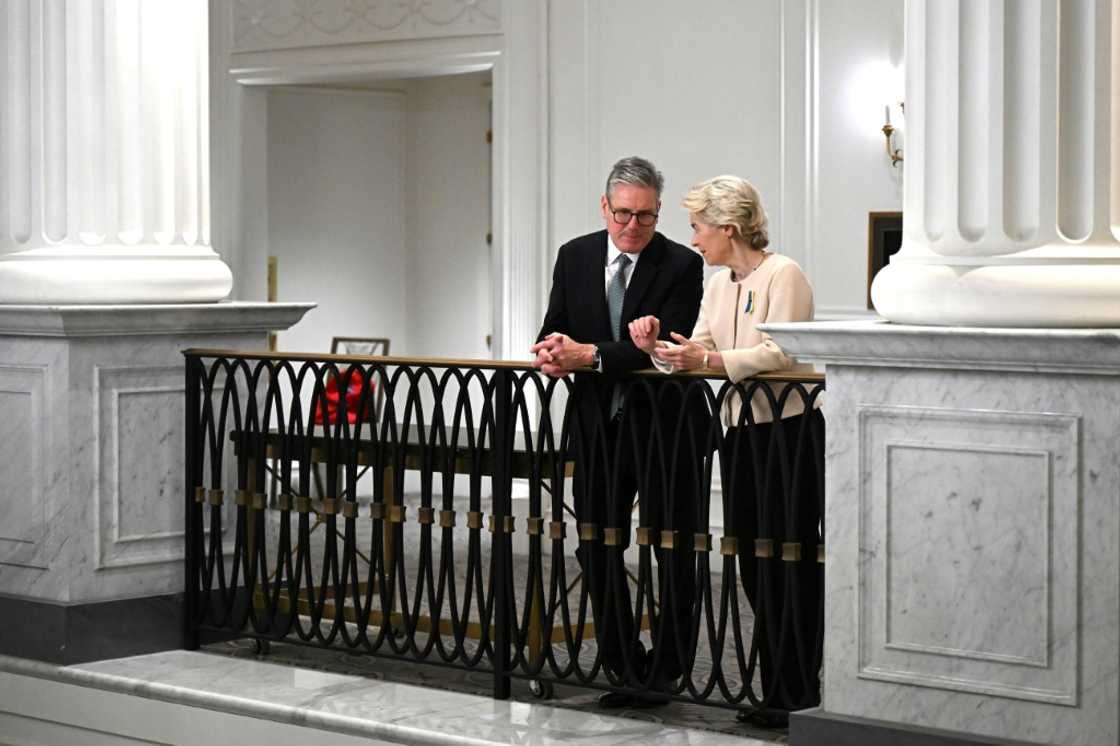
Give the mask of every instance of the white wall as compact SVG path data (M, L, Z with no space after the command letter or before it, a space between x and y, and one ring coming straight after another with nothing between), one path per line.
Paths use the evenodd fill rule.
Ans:
M709 0L693 3L648 3L641 0L583 1L550 4L550 154L551 224L548 268L560 242L602 225L596 208L609 165L619 157L638 153L652 159L667 177L660 230L684 244L690 238L686 215L678 203L690 184L720 173L736 173L753 181L760 189L770 217L773 248L800 261L814 282L818 310L826 313L859 313L866 303L867 212L901 209L900 173L886 159L881 130L883 106L898 99L876 90L884 87L883 71L901 65L903 3L898 0L855 0L838 3L804 0Z
M883 132L885 104L892 104L892 124L904 128L897 105L903 98L903 2L895 0L846 0L842 3L819 2L819 119L818 186L812 254L817 308L841 313L866 308L867 276L867 212L902 210L902 179L904 164L892 169L887 158ZM904 145L904 130L895 135L897 145Z
M313 300L319 304L298 326L279 335L278 347L291 351L328 351L332 336L388 336L395 347L407 349L404 167L405 163L405 102L403 93L275 89L268 94L268 226L270 253L278 258L278 300Z
M597 204L609 166L620 157L637 154L651 159L666 176L660 230L684 244L690 235L686 213L678 205L691 183L721 173L737 173L754 180L764 194L774 194L778 184L777 54L778 0L745 3L740 0L683 4L663 3L653 6L642 0L617 0L613 2L552 3L550 16L552 49L551 108L554 226L553 243L557 245L573 235L602 226Z
M406 190L407 302L407 355L487 359L491 355L485 339L491 332L491 254L485 238L490 228L490 147L485 140L489 122L490 74L473 74L407 80Z
M902 0L700 0L690 3L631 0L561 0L497 3L469 29L433 28L410 16L414 31L364 29L361 42L324 32L300 42L307 24L275 3L273 9L294 31L274 41L247 33L244 19L219 3L212 14L215 64L251 86L213 86L213 110L231 112L217 137L234 138L214 150L226 160L215 165L215 180L234 175L242 191L230 204L215 204L215 247L235 268L238 297L256 297L263 286L264 267L255 197L266 169L254 151L262 137L255 85L292 81L398 77L406 66L412 75L493 63L498 202L496 206L494 297L501 314L492 323L509 347L506 357L520 357L520 341L543 313L556 247L567 238L600 227L596 206L607 168L615 158L637 152L651 157L667 175L663 231L684 242L689 234L678 200L689 184L717 173L738 172L759 184L769 211L775 248L800 260L814 282L819 313L857 313L866 305L866 213L901 209L900 170L889 167L880 130L883 105L899 98L888 79L902 63ZM443 344L428 324L417 322L417 333ZM229 223L221 213L240 204L246 208Z

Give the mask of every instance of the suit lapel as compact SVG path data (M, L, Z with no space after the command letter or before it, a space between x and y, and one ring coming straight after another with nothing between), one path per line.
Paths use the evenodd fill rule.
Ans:
M601 231L601 238L596 249L597 261L588 263L588 268L591 275L586 286L593 289L592 298L589 304L593 317L592 321L596 328L601 330L606 336L596 338L611 339L609 311L607 304L604 277L606 262L608 235L606 231Z
M625 294L621 317L622 328L635 318L638 307L644 295L652 284L657 275L662 257L662 243L660 235L656 234L649 245L643 249ZM621 338L628 338L627 334Z

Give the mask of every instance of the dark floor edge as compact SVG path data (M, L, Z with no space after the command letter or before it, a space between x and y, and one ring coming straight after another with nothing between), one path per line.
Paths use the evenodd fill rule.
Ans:
M180 647L182 643L182 594L161 595L101 602L72 604L0 595L0 617L5 620L4 634L0 636L0 654L15 656L65 665L156 652Z
M981 744L999 746L1039 746L1028 742L911 725L907 724L828 713L818 708L791 713L788 743L792 746L904 746L973 746Z

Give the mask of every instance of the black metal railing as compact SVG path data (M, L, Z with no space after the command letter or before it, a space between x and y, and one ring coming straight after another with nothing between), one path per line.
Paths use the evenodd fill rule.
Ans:
M614 383L593 372L552 380L521 363L191 350L186 352L186 534L184 646L192 648L215 634L300 643L493 673L495 697L509 697L511 679L529 679L537 692L547 693L554 682L738 708L794 710L818 704L823 624L823 420L818 409L825 378L814 374L763 375L734 385L716 375L640 373ZM719 475L720 496L713 505L713 475Z

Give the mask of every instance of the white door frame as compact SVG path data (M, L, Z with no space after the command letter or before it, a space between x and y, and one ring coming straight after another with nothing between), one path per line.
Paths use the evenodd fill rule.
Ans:
M383 39L355 42L353 28L335 41L312 37L301 47L298 34L276 39L274 48L239 49L233 33L247 19L234 15L244 10L237 4L211 0L211 124L215 202L213 244L235 271L235 298L264 300L267 247L267 91L271 86L340 84L490 70L493 78L493 208L494 243L492 281L493 357L503 359L526 359L547 301L544 264L551 253L548 246L548 0L493 1L500 23L476 33L432 26L422 31L423 38L401 38L400 28Z

